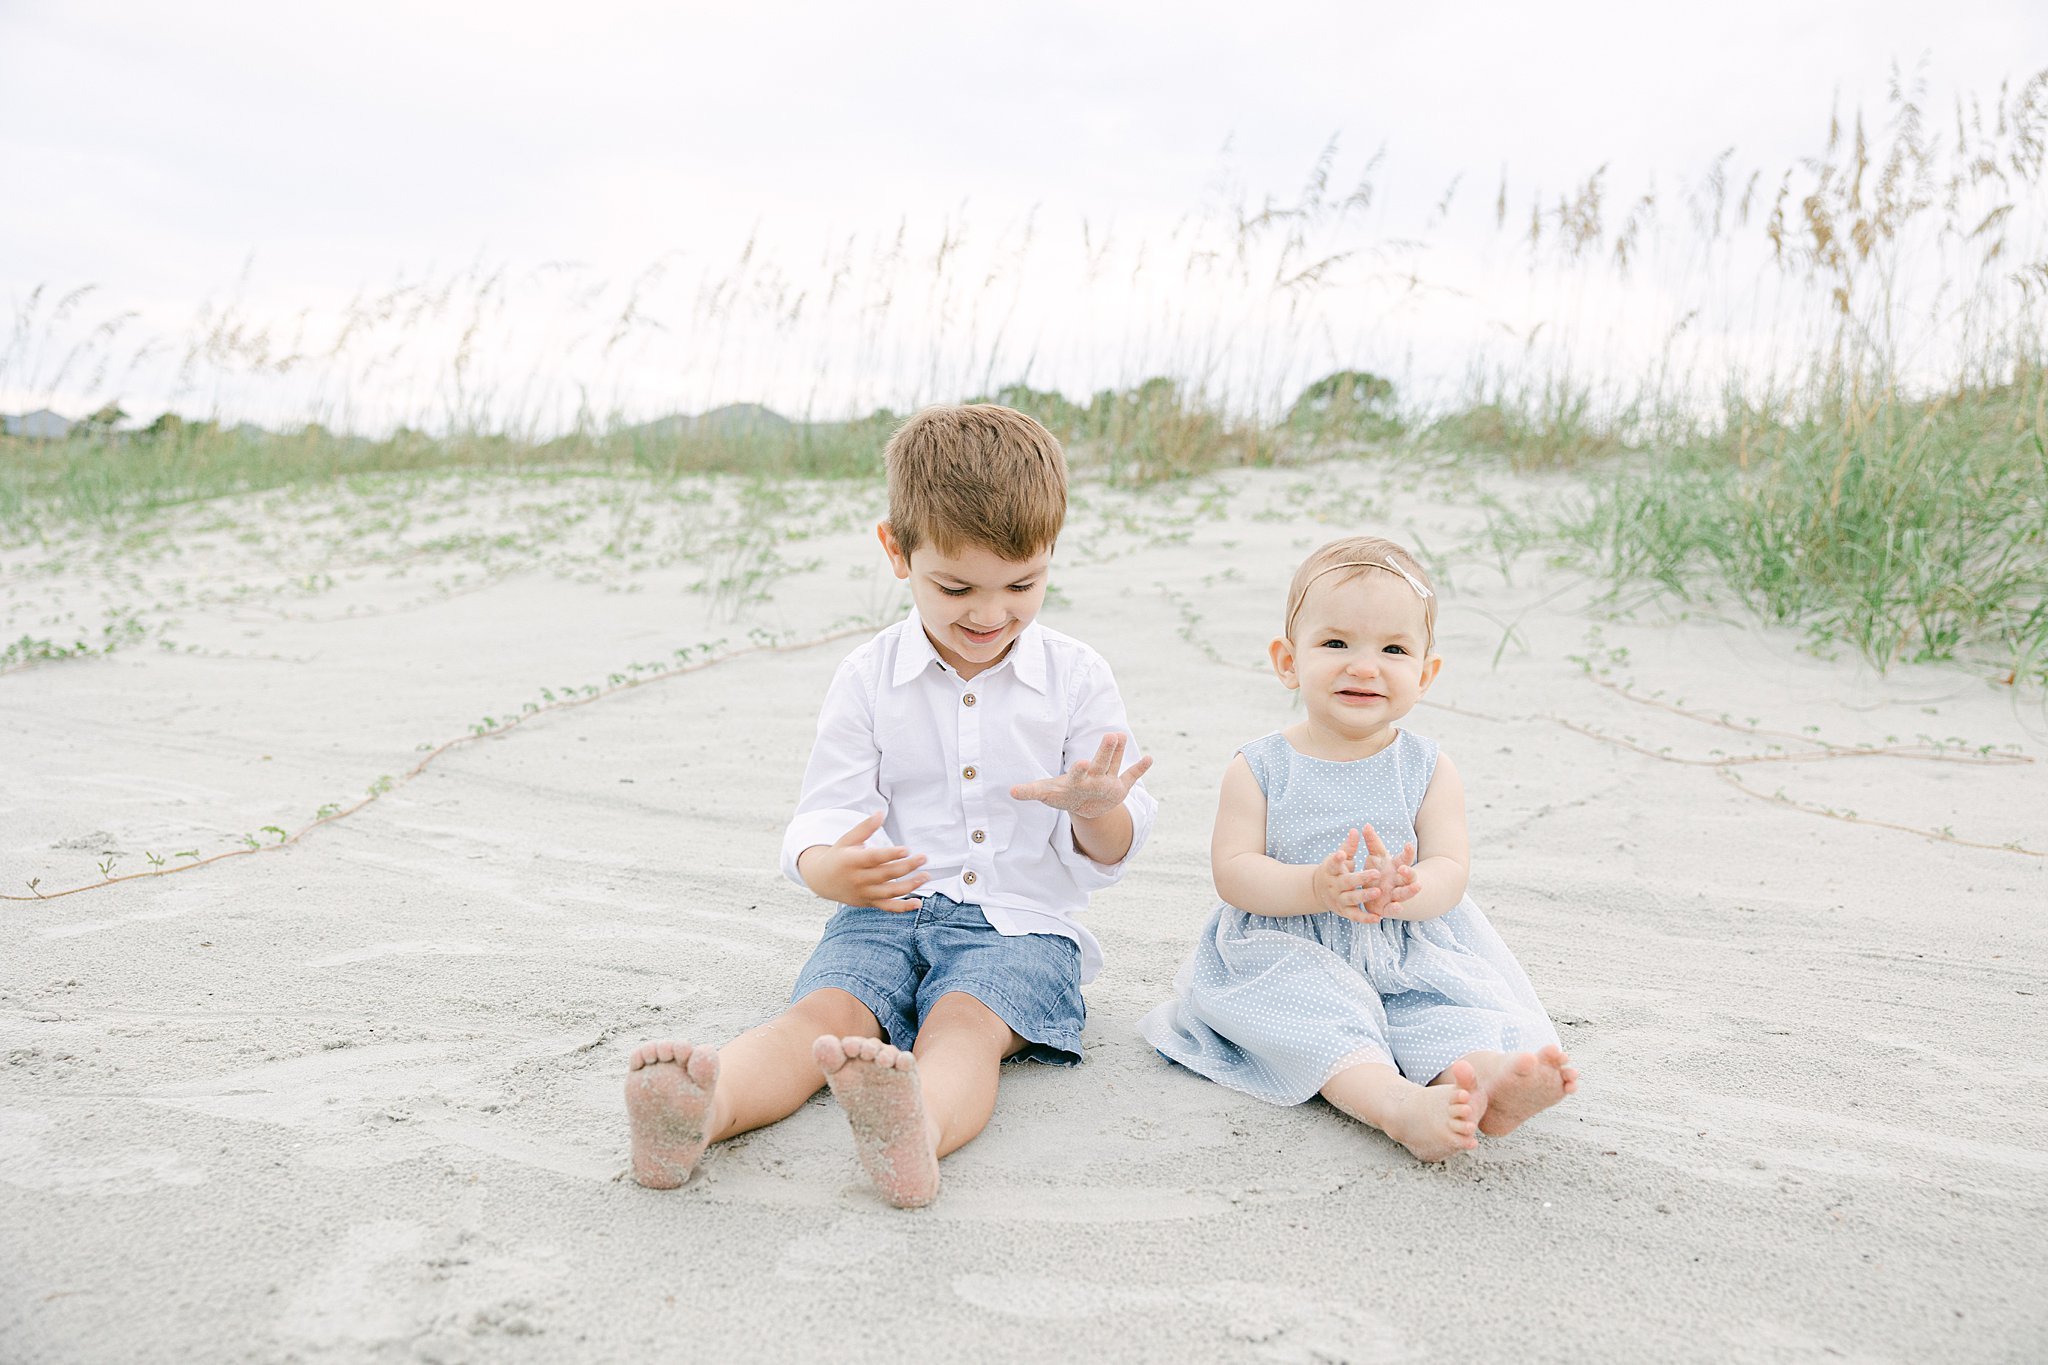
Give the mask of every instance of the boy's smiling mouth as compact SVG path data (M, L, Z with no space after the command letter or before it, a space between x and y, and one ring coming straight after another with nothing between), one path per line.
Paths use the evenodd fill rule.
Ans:
M985 631L977 631L964 624L957 625L957 630L971 642L979 645L993 643L1007 628L1007 623Z

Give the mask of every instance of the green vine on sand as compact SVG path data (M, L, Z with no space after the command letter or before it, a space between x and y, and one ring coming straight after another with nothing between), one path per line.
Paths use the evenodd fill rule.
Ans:
M627 673L610 673L604 686L590 685L558 692L545 688L540 702L526 702L517 714L502 717L486 716L467 733L436 744L422 745L423 756L401 775L382 775L369 785L364 796L345 806L334 803L322 806L311 821L289 834L281 826L264 826L264 832L277 836L267 844L245 834L241 846L201 858L194 849L174 855L190 860L173 866L152 853L151 869L113 876L111 857L100 864L102 879L47 892L40 890L40 877L28 880L29 895L0 893L0 901L21 902L47 901L128 882L182 874L229 859L274 853L293 846L317 829L347 819L421 775L431 764L459 746L504 734L539 717L581 707L654 683L693 673L749 655L798 652L873 630L872 624L864 621L803 640L779 641L770 636L758 636L751 645L718 653L719 643L677 650L675 663L664 665L633 664Z
M1660 761L1708 768L1743 795L1772 805L1846 823L1889 829L1956 846L2044 859L2048 854L2015 841L1996 844L1960 837L1949 828L1930 829L1901 824L1790 797L1781 789L1767 793L1741 780L1739 768L1764 763L1796 763L1878 757L1983 766L2008 766L2033 763L2031 756L2005 749L1961 749L1933 741L1876 745L1840 745L1812 735L1794 735L1695 711L1649 696L1589 672L1588 679L1628 701L1750 737L1786 741L1807 746L1803 751L1695 757L1651 749L1625 737L1613 735L1551 714L1542 717L1574 733Z

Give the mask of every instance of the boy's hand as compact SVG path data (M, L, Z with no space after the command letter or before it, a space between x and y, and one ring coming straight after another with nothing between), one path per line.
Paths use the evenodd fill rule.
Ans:
M1395 906L1415 896L1421 890L1413 866L1416 847L1412 841L1397 855L1391 855L1369 823L1364 829L1367 858L1362 872L1365 890L1363 905L1376 919L1391 913Z
M1361 923L1376 923L1382 917L1378 911L1367 907L1368 872L1355 869L1355 861L1361 840L1361 830L1353 829L1347 835L1342 845L1314 869L1312 881L1315 900L1321 909Z
M1138 779L1152 766L1151 756L1142 757L1127 770L1119 771L1128 736L1114 733L1104 737L1093 760L1083 760L1063 775L1013 786L1010 793L1016 800L1036 800L1082 819L1098 819L1121 805Z
M850 906L869 906L889 912L906 912L918 909L921 901L911 894L928 879L916 871L928 860L922 855L911 855L906 847L868 847L864 842L883 825L886 813L879 811L861 821L831 845L813 845L798 857L798 871L815 895Z

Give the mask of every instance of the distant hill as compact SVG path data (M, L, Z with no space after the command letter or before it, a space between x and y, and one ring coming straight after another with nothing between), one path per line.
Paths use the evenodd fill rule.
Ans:
M36 440L61 440L69 433L74 423L51 410L41 409L28 413L16 415L0 414L0 431L6 435Z
M791 420L759 404L737 403L719 407L698 415L675 414L624 429L618 434L653 439L671 439L679 436L696 435L742 436L747 435L775 435L792 431L795 425Z

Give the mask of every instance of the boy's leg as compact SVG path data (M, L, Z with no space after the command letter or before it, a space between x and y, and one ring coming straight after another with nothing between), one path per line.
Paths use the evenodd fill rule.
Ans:
M816 1040L814 1057L848 1116L860 1162L886 1200L900 1208L927 1204L938 1194L938 1160L977 1136L992 1115L1001 1063L1029 1044L985 1004L964 992L950 992L936 1001L920 1028L913 1053L907 1053L869 1037L821 1037Z
M644 1044L630 1056L626 1087L635 1180L651 1188L673 1188L685 1181L708 1144L786 1118L810 1098L823 1082L811 1045L820 1034L874 1038L882 1031L872 1011L854 995L833 987L813 990L770 1021L738 1037L721 1049L670 1040Z
M1476 1079L1471 1067L1461 1059L1428 1088L1406 1079L1389 1063L1369 1062L1351 1066L1329 1079L1320 1092L1335 1108L1386 1133L1422 1161L1445 1161L1453 1152L1475 1148L1479 1107L1475 1102Z
M980 1134L992 1115L1002 1062L1030 1045L985 1003L964 992L949 992L936 1002L926 1017L913 1048L920 1077L929 1135L937 1155L943 1158Z

